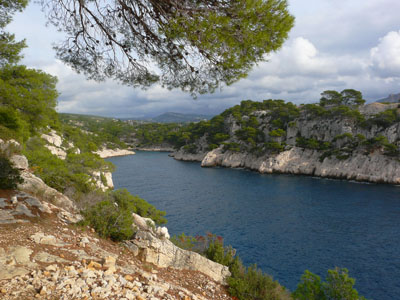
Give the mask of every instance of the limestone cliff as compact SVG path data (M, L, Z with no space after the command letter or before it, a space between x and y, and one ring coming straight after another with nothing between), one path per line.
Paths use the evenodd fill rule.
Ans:
M234 110L225 112L221 115L223 119L220 136L226 135L224 141L210 148L210 140L216 140L209 131L192 143L171 154L176 160L200 161L202 167L210 167L219 166L237 168L247 168L263 173L280 173L301 174L325 177L362 181L400 184L400 110L397 104L386 104L374 103L353 109L342 108L334 110L323 109L315 105L311 107L304 106L297 108L289 107L293 111L288 113L285 106L269 110L255 110L239 115ZM321 109L318 114L314 113L311 109Z

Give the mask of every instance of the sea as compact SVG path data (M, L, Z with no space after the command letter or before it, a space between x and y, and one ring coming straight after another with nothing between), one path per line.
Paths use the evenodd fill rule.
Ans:
M171 235L187 234L195 236L212 233L223 237L225 245L231 245L246 265L254 264L290 290L294 290L306 269L325 279L328 270L336 267L347 268L350 276L356 279L355 288L368 299L387 300L400 299L400 187L394 185L361 183L342 180L325 179L307 176L276 174L261 174L243 169L215 168L201 168L200 163L176 161L164 152L146 152L138 151L136 155L108 158L116 167L113 178L116 189L125 188L162 210L166 211L167 226Z

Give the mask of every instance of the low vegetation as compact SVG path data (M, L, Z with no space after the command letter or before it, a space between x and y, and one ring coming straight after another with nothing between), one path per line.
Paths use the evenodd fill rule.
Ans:
M224 246L224 242L222 237L209 233L204 236L188 236L182 233L180 236L174 236L171 239L177 246L188 250L195 251L216 262L229 267L231 275L227 280L230 294L236 299L243 300L259 300L282 299L309 300L365 300L364 296L359 296L358 292L354 288L355 280L348 275L348 270L344 268L336 268L332 270L328 270L326 281L322 282L319 276L307 270L303 274L295 291L291 293L282 286L269 275L262 272L256 265L244 266L240 258L236 255L236 251L230 246Z
M88 206L82 210L82 213L85 218L80 224L84 226L89 226L95 229L100 236L106 238L110 238L115 241L130 240L133 236L135 231L132 225L133 222L132 213L136 213L144 217L147 217L152 219L158 224L166 223L165 212L159 211L153 206L137 196L132 195L125 189L122 190L112 191L97 196L102 200L97 200L96 204Z

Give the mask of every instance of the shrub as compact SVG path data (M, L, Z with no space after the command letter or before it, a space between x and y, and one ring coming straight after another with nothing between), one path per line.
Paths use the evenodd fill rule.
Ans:
M241 300L260 300L283 299L290 299L290 295L285 290L277 281L274 281L272 277L268 275L263 273L256 265L252 265L246 269L242 267L238 267L238 271L232 272L232 276L228 278L229 291L232 296L236 297Z
M265 149L273 153L279 153L283 151L284 151L285 147L286 146L282 144L277 142L266 142L268 143L264 143Z
M196 247L197 240L196 238L192 236L186 235L183 232L182 234L177 236L175 235L170 238L170 241L176 245L178 247L182 249L193 251L194 251L195 245Z
M348 270L344 268L336 268L333 270L329 270L325 282L321 281L320 277L307 270L305 272L302 276L297 288L292 295L294 299L299 300L344 300L342 299L351 300L360 300L365 299L363 296L359 296L358 292L353 287L356 280L348 276Z
M271 137L281 137L285 135L286 135L286 131L280 128L277 129L273 130L269 133L270 138Z
M240 152L240 144L233 142L229 143L223 143L224 147L224 151Z
M18 169L13 168L11 161L7 158L2 156L0 156L0 189L14 189L16 188L18 184L23 182L23 180Z
M136 196L131 195L126 189L109 192L104 199L94 205L83 210L82 213L85 219L80 224L84 226L88 225L95 229L98 234L102 237L108 237L115 241L120 241L132 238L135 232L132 226L133 220L132 213L136 213L144 217L150 217L157 223L164 223L167 221L163 217L166 213L156 209L144 200Z

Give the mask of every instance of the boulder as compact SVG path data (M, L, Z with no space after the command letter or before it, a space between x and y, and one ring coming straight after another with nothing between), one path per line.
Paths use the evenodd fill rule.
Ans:
M35 195L46 201L54 204L71 212L78 211L73 201L61 193L54 189L46 185L41 179L34 175L26 171L21 172L21 176L25 181L17 186L20 190L32 195Z
M184 250L176 246L169 239L158 239L152 232L140 230L136 234L135 239L131 241L134 244L139 248L139 256L144 262L156 264L156 266L164 268L169 267L181 270L193 270L201 272L219 283L225 283L225 280L230 274L228 267L222 265L214 262L206 258L195 252Z
M29 166L29 165L28 161L26 157L22 155L15 155L11 156L10 160L13 164L14 167L20 170L27 170Z

